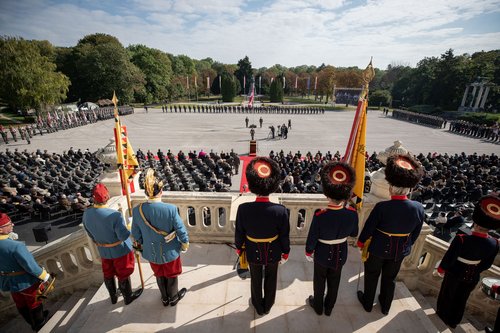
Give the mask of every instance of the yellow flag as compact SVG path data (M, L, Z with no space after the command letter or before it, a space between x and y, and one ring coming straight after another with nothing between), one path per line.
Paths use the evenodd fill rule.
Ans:
M366 160L366 127L367 117L366 115L367 103L366 99L363 103L360 115L360 122L356 136L352 157L351 165L354 169L356 174L356 181L355 185L353 189L353 193L356 197L356 203L358 209L362 207L362 201L364 189L365 168Z

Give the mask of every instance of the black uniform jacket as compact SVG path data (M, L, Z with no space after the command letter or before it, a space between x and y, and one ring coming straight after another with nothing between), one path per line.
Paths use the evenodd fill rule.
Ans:
M499 249L498 240L482 233L472 232L471 236L460 234L455 237L451 243L440 264L440 271L445 271L451 273L460 279L467 282L476 283L479 281L481 272L489 268L493 263Z
M384 259L393 259L397 261L410 254L411 247L420 234L424 219L424 209L421 203L412 200L408 200L406 196L392 196L390 200L377 203L371 212L358 239L358 242L364 243L372 236L371 242L368 248L369 253Z
M241 250L244 244L248 262L252 263L265 265L278 262L281 258L281 254L288 254L290 251L289 230L290 230L288 213L285 206L269 202L268 198L259 198L254 202L244 203L239 205L236 218L235 243L237 249ZM273 238L277 236L277 238L270 242L257 242L249 240L248 237L258 240Z
M347 259L347 254L348 248L346 240L338 244L326 244L325 242L347 238L349 236L356 237L358 233L358 216L355 210L347 208L329 205L328 208L317 212L313 218L309 231L306 244L306 252L310 253L314 252L314 261L324 266L338 270L344 265Z

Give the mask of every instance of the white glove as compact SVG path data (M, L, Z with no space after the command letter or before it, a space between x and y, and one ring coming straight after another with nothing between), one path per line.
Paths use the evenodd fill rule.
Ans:
M9 233L8 237L12 240L18 240L19 238L18 234L14 232L10 232L12 233Z
M311 256L305 255L306 260L309 262L314 262L314 258L312 254Z

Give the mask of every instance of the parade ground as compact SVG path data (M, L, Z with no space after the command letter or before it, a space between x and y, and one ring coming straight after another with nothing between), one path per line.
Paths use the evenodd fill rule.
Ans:
M127 126L128 135L134 149L149 150L155 152L159 149L166 153L169 148L175 155L180 149L186 153L192 150L203 151L226 152L232 149L242 156L249 152L250 128L245 128L245 118L249 117L249 124L256 124L255 134L258 155L267 155L271 150L295 153L300 150L302 154L319 151L323 153L340 151L344 155L355 112L354 108L341 111L327 111L323 114L280 114L174 113L163 113L161 108L149 108L148 113L142 108L135 108L135 114L121 117L122 124ZM445 153L488 154L500 152L500 145L479 139L454 134L445 129L438 129L394 119L390 116L384 116L381 110L369 110L368 115L366 149L368 153L379 152L392 145L394 141L400 140L406 148L414 154L432 152ZM70 148L94 151L107 145L113 136L114 119L95 123L54 133L34 136L29 146L25 141L11 142L7 145L1 143L0 150L5 151L6 148L33 151L37 149L60 153ZM293 124L287 139L269 139L269 126L287 125L289 118ZM258 128L260 116L264 119L262 128Z

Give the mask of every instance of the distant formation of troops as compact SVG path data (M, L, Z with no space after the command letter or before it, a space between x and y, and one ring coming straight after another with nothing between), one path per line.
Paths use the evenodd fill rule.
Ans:
M398 119L415 123L421 124L427 126L439 128L445 128L447 123L445 119L441 117L423 114L421 113L404 110L394 109L392 113L392 117Z
M450 131L458 134L481 138L495 142L500 142L499 130L500 124L497 122L490 126L483 124L477 124L461 120L457 121L451 121L449 129Z
M200 105L182 105L162 106L162 111L168 113L250 113L273 114L324 114L325 110L324 108L314 107L292 106L262 106L250 107L246 106L224 105L213 104L207 105L204 104Z
M37 117L36 123L18 126L9 125L7 129L0 125L0 134L5 144L8 144L11 140L15 142L19 140L25 140L29 145L34 135L42 135L45 133L51 133L85 125L99 121L114 118L114 107L102 107L100 108L88 111L66 112L57 111L49 112L46 115ZM119 109L119 115L126 115L134 113L133 107L128 106L121 106Z

